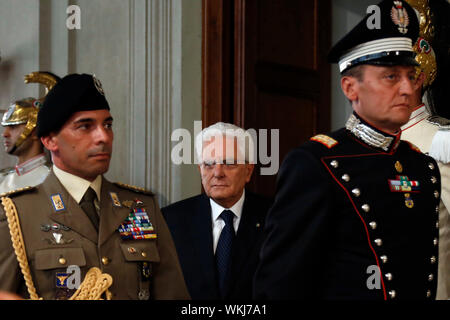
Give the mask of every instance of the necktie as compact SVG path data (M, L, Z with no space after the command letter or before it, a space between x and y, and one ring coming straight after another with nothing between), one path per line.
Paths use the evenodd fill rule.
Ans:
M96 229L97 230L98 230L99 222L99 217L97 213L97 211L95 207L94 201L97 197L97 196L94 190L90 187L89 187L80 202L80 205Z
M222 297L224 298L227 281L228 280L231 258L232 246L235 235L233 224L234 213L229 210L225 210L221 213L220 217L225 223L225 225L221 232L218 242L215 255L216 259L217 272L218 278L219 289Z

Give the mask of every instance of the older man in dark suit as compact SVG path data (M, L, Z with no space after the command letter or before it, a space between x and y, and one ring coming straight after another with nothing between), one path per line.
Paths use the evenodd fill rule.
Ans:
M269 200L246 191L245 186L250 180L254 168L250 151L253 144L250 136L245 134L241 128L225 123L216 123L202 131L196 138L196 148L203 187L206 193L172 204L162 210L175 242L186 283L192 299L251 299L253 277L259 258L259 251L263 238L262 230L266 213L270 205ZM249 148L245 149L245 138L250 139Z

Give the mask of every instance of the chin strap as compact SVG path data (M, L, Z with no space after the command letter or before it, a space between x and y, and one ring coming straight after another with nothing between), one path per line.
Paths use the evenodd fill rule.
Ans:
M17 145L14 145L10 151L9 150L8 154L13 155L14 153L17 149Z

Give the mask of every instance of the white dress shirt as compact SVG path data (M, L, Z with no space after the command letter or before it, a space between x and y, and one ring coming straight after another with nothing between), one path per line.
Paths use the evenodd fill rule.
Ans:
M214 254L215 253L218 241L222 230L226 223L219 217L221 213L225 210L231 210L234 214L233 225L235 232L237 232L241 218L242 212L245 196L245 188L240 199L230 208L225 208L218 204L210 198L211 210L212 223L213 245Z
M61 183L78 204L79 204L85 193L90 186L96 193L97 197L94 201L98 213L100 208L101 190L102 180L102 176L100 175L92 182L89 181L77 176L64 171L53 165L53 170L56 176Z

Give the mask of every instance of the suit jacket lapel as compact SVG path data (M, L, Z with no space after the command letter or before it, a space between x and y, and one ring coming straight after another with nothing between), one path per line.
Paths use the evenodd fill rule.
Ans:
M69 228L95 243L97 243L98 235L96 230L85 213L68 192L53 173L52 170L42 185L48 197L49 207L52 209L49 218ZM64 205L64 209L57 212L52 203L52 195L60 195Z
M194 212L192 227L193 236L195 243L192 244L198 257L197 261L199 261L201 270L201 274L207 284L213 284L209 286L214 288L215 297L210 298L215 298L219 297L216 278L216 269L213 248L212 223L211 216L211 210L209 198L203 194L197 203ZM198 272L196 269L194 272Z
M130 212L130 208L128 208L122 205L121 207L114 206L111 197L110 192L114 192L119 194L117 187L115 186L104 178L102 182L101 199L100 221L99 230L99 244L100 246L107 241L110 236L116 232L120 224L126 219ZM131 200L129 199L119 199L120 201L125 200Z

